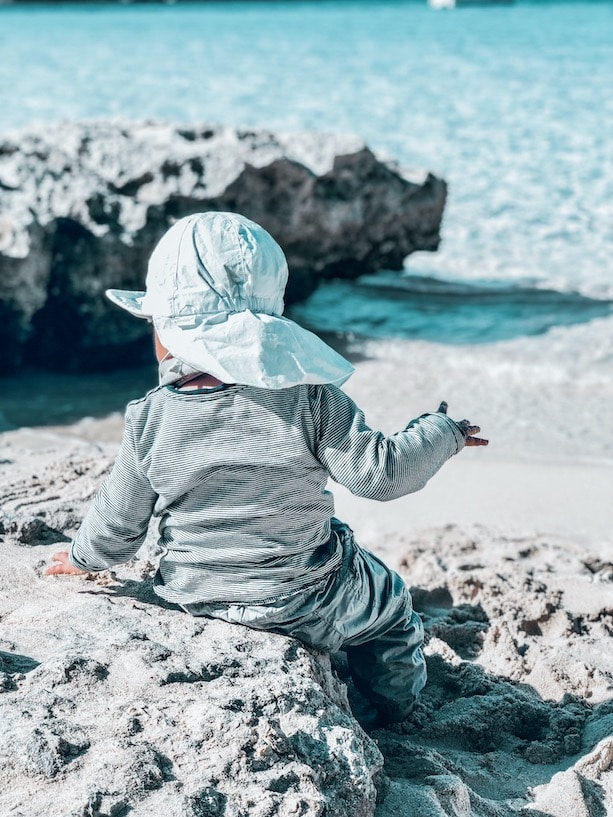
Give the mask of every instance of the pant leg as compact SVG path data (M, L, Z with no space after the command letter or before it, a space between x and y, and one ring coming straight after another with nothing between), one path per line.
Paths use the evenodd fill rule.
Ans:
M347 634L343 647L346 653L351 674L357 689L376 706L387 721L403 720L411 712L416 697L426 683L425 659L422 651L423 639L423 626L420 618L413 610L410 594L402 578L371 553L356 546L354 562L362 592L365 596L365 609L371 606L377 615L368 615L368 622L360 618L348 621Z
M358 690L375 705L387 721L393 722L402 720L408 716L412 710L416 697L426 682L425 663L421 647L423 639L423 627L418 616L413 611L386 633L362 645L353 647L347 645L345 649L352 678Z
M259 605L210 604L186 605L186 611L198 615L206 615L258 629L274 631L297 638L313 648L328 652L345 649L354 682L361 693L371 701L387 720L402 720L410 711L415 697L426 682L425 662L422 651L423 627L419 618L413 611L410 594L402 578L372 554L357 545L349 528L335 520L334 529L343 546L343 563L335 574L316 586L281 601Z

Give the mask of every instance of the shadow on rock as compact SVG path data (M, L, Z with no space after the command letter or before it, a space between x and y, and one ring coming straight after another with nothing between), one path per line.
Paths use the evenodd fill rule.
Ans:
M120 579L113 574L106 573L102 574L90 574L90 579L97 587L80 592L99 596L116 597L127 597L132 598L141 603L170 610L181 610L179 606L166 601L156 594L153 588L153 578L147 578L140 580Z
M59 528L50 525L41 518L36 517L24 520L14 520L6 524L0 523L0 534L6 534L12 537L18 545L24 546L55 545L69 542L70 538L63 533Z
M476 658L481 651L483 644L483 635L489 626L489 618L480 603L475 605L466 603L454 606L452 595L446 587L441 587L430 590L410 587L414 608L421 616L428 636L439 638L446 643L462 658L467 659Z
M10 652L0 651L0 693L10 691L17 688L16 681L21 679L27 673L35 669L39 666L39 662L25 655Z
M358 728L348 711L345 689L330 671L327 657L309 650L290 638L166 610L152 595L151 579L123 582L66 595L65 602L52 618L40 620L36 638L51 649L25 683L0 697L0 772L4 785L0 789L0 813L19 813L27 790L28 817L163 815L171 817L290 817L321 817L327 814L373 817L383 760L374 742Z

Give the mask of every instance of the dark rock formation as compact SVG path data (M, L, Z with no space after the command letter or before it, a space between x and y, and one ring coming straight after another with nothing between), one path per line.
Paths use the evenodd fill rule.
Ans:
M355 137L309 134L276 136L266 131L241 131L215 126L181 127L155 122L95 122L54 125L13 132L0 141L0 342L4 351L0 368L21 360L57 369L104 368L134 361L148 328L105 302L102 293L108 287L142 289L148 257L155 244L174 219L205 209L239 211L263 225L275 236L287 254L291 272L287 302L306 297L323 277L353 277L383 268L401 269L404 258L415 250L436 250L446 191L446 183L428 174L410 175L393 163L379 159Z

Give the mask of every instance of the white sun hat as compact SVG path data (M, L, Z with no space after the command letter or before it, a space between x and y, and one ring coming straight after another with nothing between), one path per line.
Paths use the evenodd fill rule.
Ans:
M342 384L355 371L350 363L315 335L282 316L284 305L283 296L288 276L288 267L283 251L268 232L247 218L233 213L210 212L191 215L177 221L162 238L151 255L146 280L146 291L107 290L106 295L114 303L138 317L152 319L160 341L173 356L198 371L209 373L224 382L274 389L280 389L302 384Z

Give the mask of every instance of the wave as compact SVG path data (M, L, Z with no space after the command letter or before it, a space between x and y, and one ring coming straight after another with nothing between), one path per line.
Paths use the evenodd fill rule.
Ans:
M568 292L544 288L528 282L472 281L450 280L405 274L383 273L361 277L355 281L331 281L324 284L304 303L290 308L289 315L317 333L374 338L393 338L422 339L453 344L478 344L542 334L557 326L567 326L613 315L613 301L588 297L577 292Z

